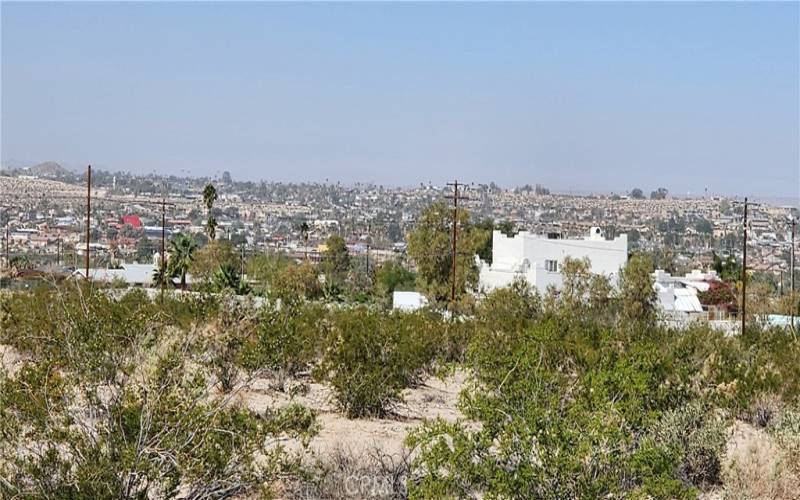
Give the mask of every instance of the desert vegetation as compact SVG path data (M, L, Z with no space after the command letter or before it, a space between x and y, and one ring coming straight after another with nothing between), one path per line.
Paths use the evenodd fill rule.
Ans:
M0 495L4 498L675 498L795 498L800 481L800 346L791 329L767 328L753 320L742 334L728 336L700 324L676 331L660 323L651 280L651 259L634 254L613 288L606 278L589 274L587 261L566 260L563 290L538 292L521 282L485 295L469 290L474 271L464 259L455 302L447 301L447 267L436 263L428 250L440 243L443 227L434 207L427 225L411 238L410 257L427 261L412 272L402 260L384 263L363 276L340 239L333 238L321 263L297 262L277 255L259 255L235 264L232 248L213 242L184 260L181 269L201 268L199 287L159 295L71 281L44 283L33 290L3 291L0 297ZM389 303L392 290L416 288L429 291L430 306L414 312L393 311ZM475 248L486 242L486 229L477 225L462 232ZM246 265L252 282L244 285L233 264Z
M618 292L608 296L580 262L569 263L565 293L540 295L522 283L493 292L454 317L432 310L410 313L388 312L379 304L345 304L295 293L292 299L259 303L231 294L175 294L151 301L143 291L121 292L72 283L2 294L0 342L5 350L0 386L0 487L7 498L221 498L250 494L259 496L358 497L336 482L357 473L383 478L375 494L380 497L438 498L443 497L580 498L605 496L643 498L693 498L705 492L721 492L732 498L791 498L798 483L800 347L788 330L753 327L733 338L700 326L677 332L657 323L646 263L634 258L623 274ZM409 434L403 454L394 457L376 450L356 457L340 450L310 460L282 445L295 439L302 450L320 430L316 410L296 401L310 383L328 386L334 409L348 419L394 419L406 392L433 375L444 376L455 368L468 373L455 419L420 419ZM273 391L284 394L288 403L254 411L243 396L258 378L269 380Z

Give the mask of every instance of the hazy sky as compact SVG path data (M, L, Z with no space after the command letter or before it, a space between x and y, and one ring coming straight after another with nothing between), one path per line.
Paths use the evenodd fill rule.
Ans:
M360 181L404 185L451 179L512 185L541 183L558 190L622 191L639 185L647 192L662 185L677 193L726 193L796 197L800 191L800 8L797 2L702 4L679 3L389 4L151 3L21 4L2 2L2 159L91 164L107 169L204 175L226 170L239 179Z

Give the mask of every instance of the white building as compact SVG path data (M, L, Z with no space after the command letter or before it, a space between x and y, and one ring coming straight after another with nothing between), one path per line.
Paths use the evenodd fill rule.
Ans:
M426 306L428 302L424 296L418 292L410 291L393 291L393 309L405 311L414 311Z
M715 271L702 272L696 269L682 277L674 276L662 270L657 270L653 273L654 283L654 288L656 292L661 310L673 317L694 317L704 315L704 311L696 293L709 291L711 281L720 281Z
M627 234L622 234L611 240L606 239L599 227L592 227L588 236L582 239L564 239L532 234L523 231L512 237L508 237L499 231L493 231L493 242L492 264L488 264L478 259L479 275L479 286L482 290L487 291L509 285L517 278L522 278L542 292L550 285L560 289L563 282L561 271L564 260L568 257L575 259L589 258L590 262L590 271L595 274L607 275L615 285L620 270L627 262L628 253Z
M111 283L116 280L131 286L153 286L153 278L158 266L154 264L122 263L118 269L108 268L89 268L89 275L92 281ZM86 277L86 269L77 269L73 272L73 276L82 278ZM194 281L191 275L187 274L186 279L187 285L191 285ZM170 279L176 285L180 285L180 278L175 277Z

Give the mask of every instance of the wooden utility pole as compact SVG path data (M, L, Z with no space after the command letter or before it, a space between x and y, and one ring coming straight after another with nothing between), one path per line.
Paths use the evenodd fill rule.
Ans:
M10 247L9 228L10 214L7 206L4 207L6 216L5 225L5 266L8 272L9 281L11 276L10 255Z
M91 197L91 166L87 165L87 200L86 223L86 249L85 260L86 280L90 279L89 273L90 261L90 229Z
M454 191L453 196L447 196L446 198L453 200L452 238L452 249L451 253L452 257L452 272L451 295L451 305L455 304L457 269L457 253L458 223L458 203L459 199L463 200L467 200L468 198L459 195L459 186L464 186L456 180L452 183L446 184L453 187Z
M161 295L160 300L163 305L164 297L165 282L167 278L165 255L165 221L166 201L164 197L162 197L161 209L162 213L162 222L161 241L160 268L161 280L160 286Z
M240 277L243 278L245 273L245 263L246 243L246 239L242 242L241 246L241 250L240 271Z
M744 202L744 214L743 237L743 257L741 277L742 281L742 299L741 322L742 326L741 329L741 333L744 334L746 325L746 285L747 273L746 269L747 263L747 210L748 201L746 196Z
M370 261L370 224L371 223L367 222L367 226L366 257L366 271L367 277L369 277Z
M790 253L789 262L789 271L791 274L789 281L792 292L790 296L791 297L789 309L791 312L791 320L792 330L794 330L794 310L795 306L794 291L794 238L795 230L797 226L797 220L792 216L792 248Z

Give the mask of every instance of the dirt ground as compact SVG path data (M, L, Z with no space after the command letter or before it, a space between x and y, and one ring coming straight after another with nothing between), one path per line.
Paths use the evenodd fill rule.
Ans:
M336 450L344 450L357 455L375 450L392 455L400 455L403 450L403 442L408 432L424 421L439 418L454 422L460 415L457 406L458 396L467 380L465 371L458 370L443 379L432 377L424 381L420 386L403 391L405 402L397 406L386 418L349 419L338 410L333 394L328 386L313 382L307 384L307 392L291 396L285 392L273 389L274 383L270 379L264 378L253 381L248 388L242 391L240 397L243 404L257 412L278 408L295 402L312 409L317 413L317 422L320 427L318 435L311 439L305 452L321 457ZM303 445L297 440L288 439L281 443L289 450L303 451Z

